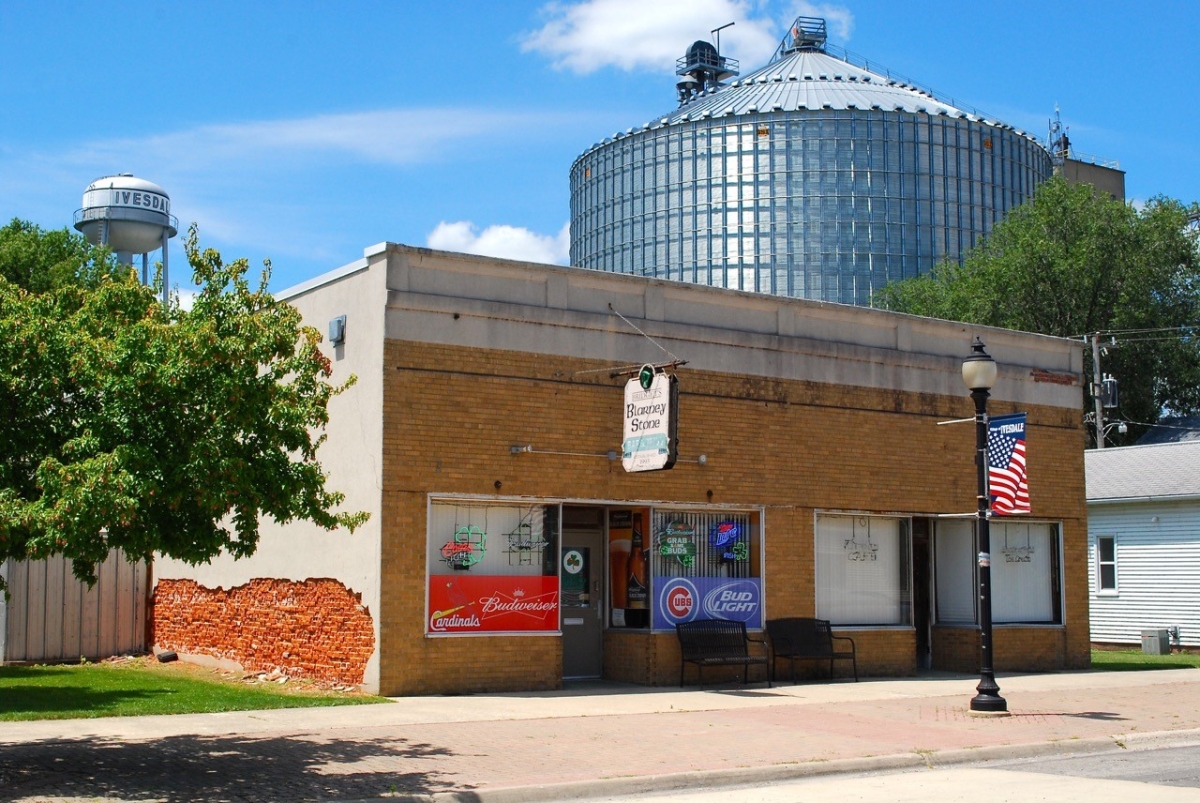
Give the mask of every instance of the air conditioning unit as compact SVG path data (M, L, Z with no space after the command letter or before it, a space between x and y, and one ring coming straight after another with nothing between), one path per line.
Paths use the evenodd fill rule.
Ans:
M1171 652L1170 648L1169 631L1165 628L1160 629L1145 629L1141 631L1142 647L1143 654L1158 655L1169 655Z

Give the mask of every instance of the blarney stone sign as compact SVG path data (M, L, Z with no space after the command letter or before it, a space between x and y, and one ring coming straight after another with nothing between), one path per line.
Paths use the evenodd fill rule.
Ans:
M625 471L634 472L673 468L677 455L677 422L678 400L677 379L647 365L642 368L638 376L630 379L625 386L624 399L622 463Z

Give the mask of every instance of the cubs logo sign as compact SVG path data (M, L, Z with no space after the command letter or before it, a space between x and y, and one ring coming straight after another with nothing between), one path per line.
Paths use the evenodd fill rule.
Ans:
M699 594L692 582L683 578L675 578L667 581L660 586L659 602L656 612L662 614L665 619L664 625L669 626L682 622L688 622L695 618L698 611L698 602Z

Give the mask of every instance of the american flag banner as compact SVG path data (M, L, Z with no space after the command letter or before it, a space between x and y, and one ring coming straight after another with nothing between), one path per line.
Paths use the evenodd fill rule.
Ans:
M1030 513L1030 504L1026 468L1026 443L1025 439L1026 413L990 418L988 430L988 477L991 512L996 515L1006 515Z

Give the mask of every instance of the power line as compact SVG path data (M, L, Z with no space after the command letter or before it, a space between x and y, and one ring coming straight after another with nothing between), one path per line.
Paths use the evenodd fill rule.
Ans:
M1152 334L1168 332L1179 332L1191 334L1195 333L1197 327L1191 326L1179 326L1175 327L1150 328L1134 329L1112 330L1104 330L1078 335L1072 336L1072 339L1088 339L1092 337L1104 337L1123 336L1133 334Z
M1152 428L1173 429L1185 431L1200 431L1200 426L1187 426L1159 423L1138 422L1125 419L1121 419L1121 423Z

